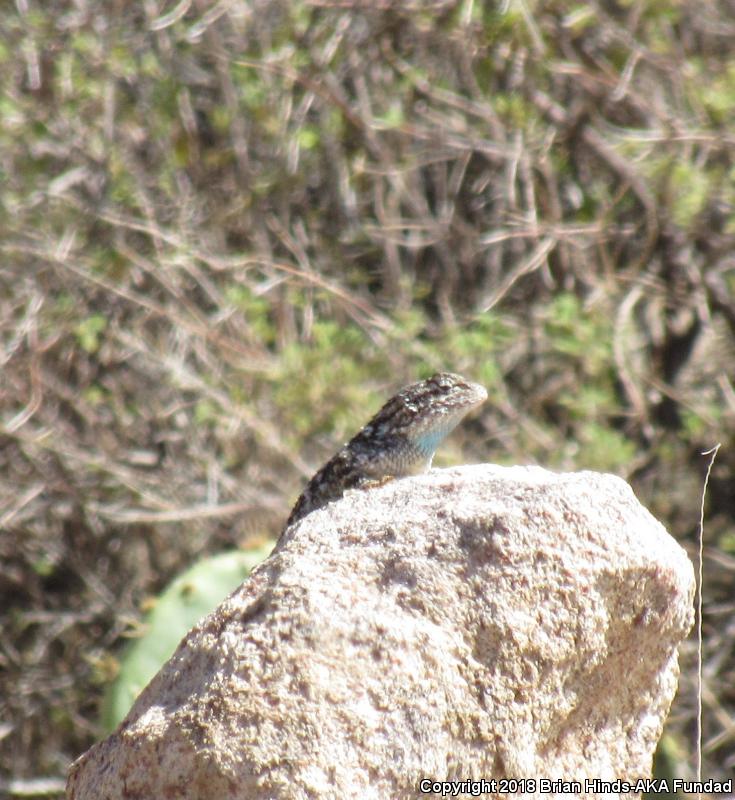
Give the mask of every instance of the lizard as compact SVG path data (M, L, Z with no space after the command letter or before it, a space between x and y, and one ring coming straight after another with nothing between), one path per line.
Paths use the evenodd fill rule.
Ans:
M386 402L373 418L312 477L293 507L284 530L313 511L341 497L349 489L360 489L382 484L388 480L421 473L430 469L435 450L467 413L487 400L487 392L484 387L455 374L440 372L425 380L406 386Z

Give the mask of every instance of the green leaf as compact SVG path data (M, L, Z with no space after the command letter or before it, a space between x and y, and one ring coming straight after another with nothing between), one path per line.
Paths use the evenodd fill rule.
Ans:
M238 550L225 553L200 561L173 581L156 600L155 605L145 619L143 635L130 644L121 660L119 675L106 693L102 706L101 724L105 731L112 732L129 711L135 699L170 657L185 634L205 616L216 608L249 574L253 567L266 558L272 548L271 542L247 552Z
M94 353L99 349L100 339L100 334L107 328L107 320L102 314L94 314L78 324L74 331L80 346L89 353Z
M313 126L305 126L299 130L297 136L298 143L301 148L309 150L317 146L320 140L320 133L318 129Z
M375 117L375 123L381 127L387 129L392 129L400 127L405 121L405 115L400 104L394 102L384 114Z

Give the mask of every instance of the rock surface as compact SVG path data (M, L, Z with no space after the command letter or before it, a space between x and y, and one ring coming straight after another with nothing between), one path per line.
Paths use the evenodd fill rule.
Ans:
M556 474L537 468L503 468L486 465L435 471L348 496L312 514L287 531L274 554L214 612L188 634L115 733L86 752L71 768L66 795L74 800L110 798L420 798L419 780L642 778L650 775L652 756L677 685L677 646L691 627L694 574L685 552L640 504L622 479L594 473Z

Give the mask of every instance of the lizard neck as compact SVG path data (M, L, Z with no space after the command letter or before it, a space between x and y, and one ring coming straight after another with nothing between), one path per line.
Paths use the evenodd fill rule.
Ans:
M420 434L414 440L414 444L421 454L428 461L427 468L431 466L431 462L434 454L439 445L446 436L449 431L442 429L434 429Z

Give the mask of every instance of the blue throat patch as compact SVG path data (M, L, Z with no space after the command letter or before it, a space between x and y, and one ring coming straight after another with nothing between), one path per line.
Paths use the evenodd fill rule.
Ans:
M416 437L414 444L422 454L428 458L432 456L439 445L448 433L448 429L433 429Z

